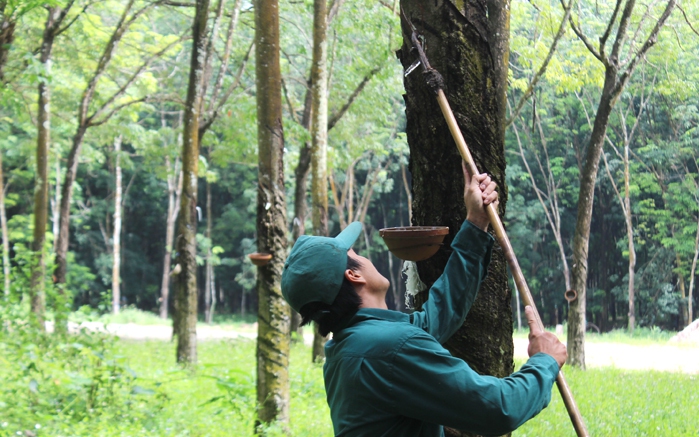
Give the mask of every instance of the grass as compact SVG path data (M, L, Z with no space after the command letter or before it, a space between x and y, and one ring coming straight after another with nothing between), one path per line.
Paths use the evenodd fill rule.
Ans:
M38 436L252 436L256 402L255 381L255 341L244 339L200 342L198 347L199 363L193 373L176 366L174 346L171 342L149 341L142 342L119 340L92 335L75 336L60 340L49 337L20 337L0 330L0 436L32 435ZM565 367L567 379L592 436L698 436L699 422L696 406L699 402L699 375L648 371L627 371L613 368L593 369L584 372ZM292 347L290 370L291 395L289 436L332 436L332 429L323 386L321 366L310 362L310 347L297 343ZM514 433L514 437L537 436L575 436L574 431L555 386L549 407ZM268 436L282 435L279 429L270 429ZM620 334L608 337L618 342Z
M691 436L696 437L699 431L699 417L696 413L696 406L699 401L699 377L695 375L650 371L628 371L610 368L588 370L584 372L570 368L564 368L565 374L587 427L592 436ZM537 436L576 436L558 391L554 387L551 404L545 410L514 433L514 437Z

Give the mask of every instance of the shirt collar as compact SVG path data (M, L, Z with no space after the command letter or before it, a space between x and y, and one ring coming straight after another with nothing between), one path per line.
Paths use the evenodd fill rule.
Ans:
M409 323L410 317L409 315L397 311L374 308L362 308L352 315L346 317L338 323L338 327L335 333L338 333L347 328L361 322L369 320L383 320L393 322L404 322Z

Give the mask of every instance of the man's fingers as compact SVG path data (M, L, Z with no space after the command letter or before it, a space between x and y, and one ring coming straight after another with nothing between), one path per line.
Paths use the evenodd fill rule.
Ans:
M466 162L462 159L461 161L462 169L464 176L465 186L468 186L471 182L471 176L467 164L466 166Z
M541 334L542 330L537 322L534 310L531 306L525 306L525 313L530 330L530 336L535 335Z

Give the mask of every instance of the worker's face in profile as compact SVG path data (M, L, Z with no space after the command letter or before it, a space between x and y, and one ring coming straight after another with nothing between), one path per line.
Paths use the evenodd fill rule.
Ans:
M390 284L388 280L378 272L372 262L368 259L355 253L353 249L351 249L347 252L349 257L357 261L360 265L359 272L366 282L368 288L374 292L377 292L385 294L388 289Z

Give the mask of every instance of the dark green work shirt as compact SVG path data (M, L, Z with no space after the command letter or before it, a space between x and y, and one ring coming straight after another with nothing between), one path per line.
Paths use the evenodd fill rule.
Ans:
M462 324L475 298L479 286L486 273L493 241L489 235L466 221L452 243L453 252L442 275L430 290L430 295L422 310L409 315L394 311L375 309L361 309L326 343L325 384L335 436L444 436L442 425L486 435L501 435L515 429L546 407L550 400L552 386L559 370L557 363L550 355L536 354L517 372L503 379L476 374L463 360L453 357L442 345Z

